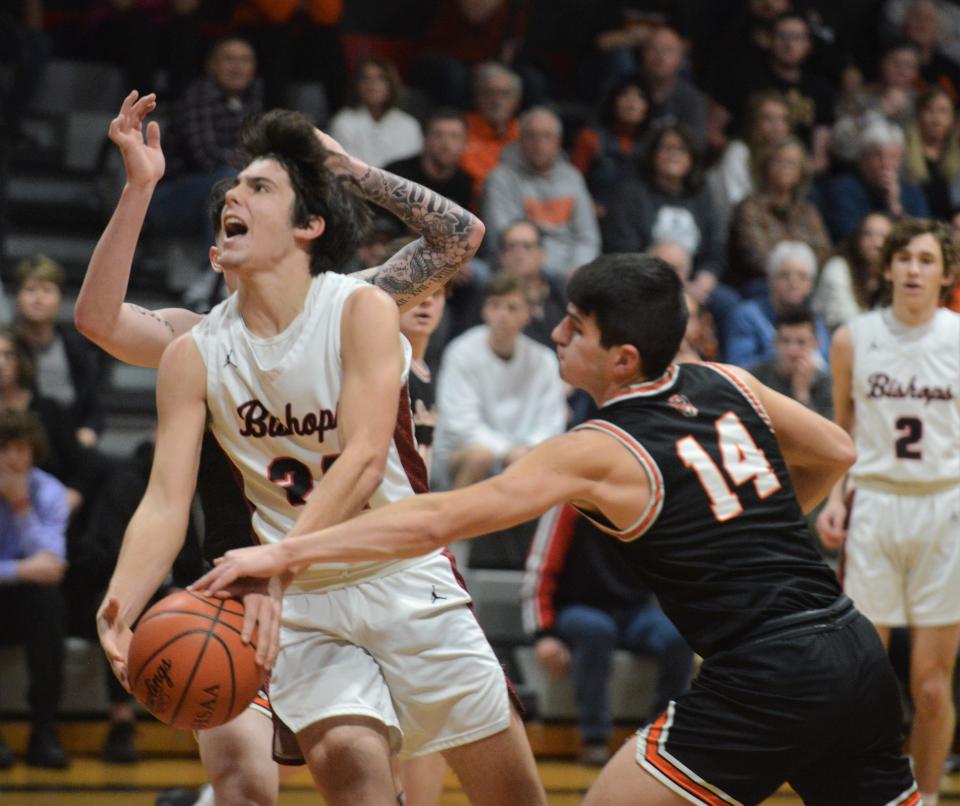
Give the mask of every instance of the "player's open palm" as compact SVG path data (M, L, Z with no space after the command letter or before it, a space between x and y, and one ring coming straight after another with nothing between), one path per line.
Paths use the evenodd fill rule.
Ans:
M156 107L156 95L151 93L140 98L137 91L132 91L124 100L118 114L111 122L109 129L109 138L120 150L124 163L128 184L143 186L155 184L163 175L165 168L165 161L160 142L160 127L154 120L148 123L144 133L144 124L148 116Z

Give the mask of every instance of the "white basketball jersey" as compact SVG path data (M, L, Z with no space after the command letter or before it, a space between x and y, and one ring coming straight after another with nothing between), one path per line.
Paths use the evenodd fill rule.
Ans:
M331 272L314 277L301 314L279 335L261 339L246 329L238 308L238 294L231 295L193 329L193 336L207 368L207 398L212 432L241 475L245 495L251 504L253 528L262 542L277 542L290 531L322 476L339 455L341 447L337 425L342 381L340 346L341 318L345 301L355 290L368 286L365 282ZM398 405L398 422L387 460L384 479L368 503L372 509L426 490L426 471L416 449L405 382ZM293 584L301 590L344 585L388 573L414 561L407 560L382 563L312 565ZM412 354L408 342L401 336L404 352L404 382Z
M931 321L919 327L909 327L896 320L889 308L860 315L849 323L855 352L852 373L857 460L851 471L853 480L903 485L905 492L936 488L960 480L960 315L940 308Z

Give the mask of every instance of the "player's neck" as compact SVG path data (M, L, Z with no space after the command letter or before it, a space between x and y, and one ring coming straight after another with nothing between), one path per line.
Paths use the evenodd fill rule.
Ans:
M299 270L255 272L243 277L238 288L238 307L245 326L254 335L266 338L282 333L302 311L313 279L309 272Z
M914 327L926 324L934 318L939 307L936 300L933 304L925 303L911 305L901 299L895 298L891 307L891 312L894 318L903 325Z

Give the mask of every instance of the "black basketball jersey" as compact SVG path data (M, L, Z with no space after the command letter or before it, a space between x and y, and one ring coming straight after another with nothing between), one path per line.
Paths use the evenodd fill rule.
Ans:
M620 539L623 556L656 594L665 612L695 651L705 657L762 632L774 620L831 605L842 594L835 576L817 554L766 413L747 385L725 367L709 364L672 365L660 379L626 389L580 427L608 432L634 454L650 480L651 496L648 508L630 529L619 531L595 518L598 527Z

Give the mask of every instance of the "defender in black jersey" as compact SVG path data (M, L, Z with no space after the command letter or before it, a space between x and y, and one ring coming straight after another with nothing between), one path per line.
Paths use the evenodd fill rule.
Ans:
M628 743L609 763L586 796L588 806L651 804L756 804L788 781L808 804L873 806L918 805L919 796L900 746L901 712L895 679L875 630L844 595L814 549L802 514L821 500L854 459L852 443L841 429L794 401L768 389L742 370L722 365L672 364L687 325L682 284L662 260L634 255L606 255L576 271L570 282L568 315L554 332L563 378L589 392L600 408L596 417L571 432L541 444L499 476L450 493L417 496L294 541L229 552L194 588L219 591L241 576L272 576L309 563L412 556L431 546L503 528L538 515L557 503L569 501L617 541L624 560L649 584L674 624L705 661L690 690Z

